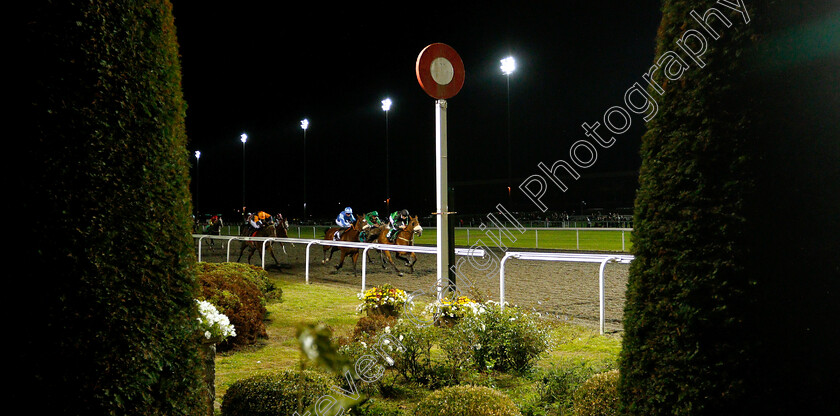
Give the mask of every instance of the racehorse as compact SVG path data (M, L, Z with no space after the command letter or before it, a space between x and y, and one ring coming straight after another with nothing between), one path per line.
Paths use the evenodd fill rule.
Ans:
M369 227L364 234L364 241L368 243L377 243L381 234L386 234L390 228L387 223L383 222L378 223L380 224L373 225L368 223ZM372 253L370 250L368 253L368 262L371 263L373 262Z
M337 272L341 267L347 255L352 255L354 276L357 276L356 265L359 254L359 249L350 247L324 246L324 258L321 263L326 264L331 258L333 252L340 250L341 252L339 264L335 266ZM344 231L339 240L340 241L359 242L359 237L361 232L369 227L363 217L355 217L355 221L352 226ZM324 240L334 240L335 233L341 230L343 227L332 227L325 232Z
M381 244L390 244L410 246L414 245L414 235L422 235L422 228L416 215L410 218L409 222L403 229L398 231L393 243L387 237L387 232L381 233L377 242ZM399 259L405 261L405 265L409 267L412 274L414 271L414 265L417 261L416 253L412 252L409 253L409 258L403 257L408 252L396 252L395 256ZM391 251L383 250L379 252L382 263L382 268L386 269L385 257L400 277L403 275L396 266L391 256Z
M288 238L288 232L289 224L288 220L284 219L281 221L279 220L275 222L276 226L277 238ZM283 242L278 242L282 249L284 254L288 254L287 253ZM279 214L278 217L279 219Z
M201 234L210 235L221 235L221 228L223 224L221 217L217 217L215 221L201 228ZM208 244L212 249L214 246L214 239L208 239ZM222 248L224 248L224 244L222 244Z
M273 222L257 230L256 233L251 233L247 227L244 227L241 236L244 237L278 237L277 229ZM251 259L254 254L262 243L254 241L243 241L239 257L236 262L239 262L246 248L250 248L250 251L247 262L250 264ZM271 242L266 243L266 249L271 255L278 267L280 265L273 251Z

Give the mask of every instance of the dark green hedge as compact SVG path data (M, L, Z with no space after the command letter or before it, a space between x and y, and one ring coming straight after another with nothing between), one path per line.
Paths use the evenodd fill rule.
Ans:
M195 329L197 313L194 300L197 288L193 269L188 164L179 56L171 5L167 0L131 1L93 1L26 2L24 47L27 58L17 62L24 67L26 131L20 156L25 162L23 213L27 216L23 261L32 269L14 295L27 298L26 329L20 343L10 345L22 354L27 367L25 385L38 399L21 403L38 412L60 414L149 414L172 415L200 413L203 402Z
M304 410L322 397L327 396L333 399L341 396L332 389L334 385L331 377L314 371L307 371L284 370L277 372L257 375L238 380L231 385L226 392L222 403L221 412L223 416L290 416L296 412L300 414L307 414L297 406Z
M495 389L483 386L459 385L442 388L432 392L419 402L413 413L418 416L436 416L441 415L464 416L521 416L522 414L514 402L504 393Z
M826 6L805 2L745 2L751 22L719 3L696 1L665 1L656 44L656 57L671 49L685 57L674 43L686 29L700 29L689 14L693 9L701 15L712 6L724 11L734 24L729 28L716 24L723 37L709 41L704 68L693 66L679 81L665 83L663 96L649 89L660 105L642 140L642 163L636 202L633 250L637 259L631 264L624 321L625 334L621 359L620 393L626 415L826 414L827 407L836 410L838 404L828 386L836 384L837 325L830 317L838 282L837 230L840 145L837 124L839 72L837 51L825 53L831 42L826 40Z
M199 298L210 302L223 314L228 317L236 332L236 337L231 337L216 345L217 351L221 352L249 345L254 345L258 338L268 338L265 325L267 314L266 304L270 295L279 297L282 291L269 280L267 272L259 267L237 263L202 263L197 263L197 276L199 281L200 293Z

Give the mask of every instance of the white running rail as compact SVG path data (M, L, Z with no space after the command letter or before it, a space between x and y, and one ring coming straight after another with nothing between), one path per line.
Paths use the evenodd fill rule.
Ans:
M523 260L575 262L600 263L599 272L599 321L600 333L603 334L605 329L605 277L604 272L606 264L611 262L614 263L629 264L635 257L631 255L605 254L569 253L545 252L506 252L500 263L500 305L504 309L505 285L505 262L511 258Z
M227 261L230 261L230 242L236 240L245 242L249 241L262 242L261 259L261 267L265 269L265 257L266 247L269 242L297 243L306 245L305 275L306 283L309 284L310 258L310 246L315 245L345 247L362 249L361 258L366 259L368 250L375 249L382 251L392 251L437 254L437 247L431 246L412 246L385 244L339 241L319 239L310 239L263 237L252 237L224 236L193 234L193 237L199 239L198 261L201 262L201 241L206 238L211 239L227 240ZM455 254L461 256L484 257L486 252L482 249L462 248L455 248ZM361 289L364 293L366 283L367 261L362 261L362 274ZM441 283L441 277L438 275L438 288Z

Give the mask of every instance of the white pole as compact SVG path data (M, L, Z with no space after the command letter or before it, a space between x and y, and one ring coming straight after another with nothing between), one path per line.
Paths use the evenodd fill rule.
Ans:
M448 284L449 268L449 253L450 249L448 241L448 217L449 213L448 200L448 183L446 117L447 101L442 99L436 101L436 181L437 203L437 284L437 299L442 299L442 282L445 278Z

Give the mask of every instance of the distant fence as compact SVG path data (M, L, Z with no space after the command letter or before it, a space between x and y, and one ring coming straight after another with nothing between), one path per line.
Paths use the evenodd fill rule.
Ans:
M539 227L528 228L522 234L512 233L516 238L515 242L506 243L511 248L523 248L589 251L629 252L631 247L631 240L632 228L619 228L579 227L575 228L553 227L549 228ZM468 247L473 245L480 239L489 244L489 240L486 236L490 229L481 229L477 227L455 227L454 237L456 246ZM304 239L322 239L326 230L332 226L306 225L299 226L293 224L288 231L289 237ZM416 237L415 243L432 245L436 244L436 227L424 227L424 235ZM240 225L227 225L222 227L221 234L229 236L239 236Z

